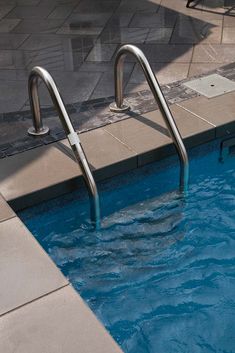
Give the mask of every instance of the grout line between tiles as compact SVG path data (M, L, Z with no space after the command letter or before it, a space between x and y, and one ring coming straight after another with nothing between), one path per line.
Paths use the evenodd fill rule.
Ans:
M16 214L12 214L14 215L10 216L7 218L0 220L0 223L6 222L11 219L17 217L17 215ZM7 203L9 207L10 207L8 203L7 202L6 200L6 204Z
M28 302L18 306L13 309L9 310L6 312L2 314L0 314L0 319L9 314L15 311L33 303L58 291L66 287L70 286L70 283L68 283L51 291L32 300Z
M206 119L202 118L202 117L195 113L183 106L177 103L176 104L177 106L183 109L193 115L200 119L216 128L216 125L215 125Z
M132 153L133 151L138 158L138 153L134 150L128 145L126 144L110 132L104 127L103 130L104 128L105 132L112 136L114 138L120 143L130 150Z

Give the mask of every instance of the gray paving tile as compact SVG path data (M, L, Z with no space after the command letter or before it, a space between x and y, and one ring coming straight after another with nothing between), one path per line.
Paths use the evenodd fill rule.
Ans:
M235 16L224 16L224 27L235 27Z
M114 74L112 69L111 71L107 71L103 73L100 79L91 96L91 99L106 97L114 95ZM126 85L130 77L134 65L130 63L127 63L124 68L124 77L123 79L124 83L124 87Z
M53 11L52 11L48 17L48 19L61 20L65 20L70 14L74 8L75 4L71 5L70 5L64 4L66 5L59 5L55 7Z
M1 69L1 64L0 67L0 80L11 81L22 80L26 82L28 78L28 72L25 70L11 70Z
M106 126L105 129L107 131L127 145L138 154L138 163L141 165L157 160L175 152L167 128L159 110L141 115L132 116L132 118ZM186 141L188 146L192 147L197 144L211 140L215 137L215 128L211 125L197 118L191 114L183 110L176 105L171 106L171 110L182 136Z
M167 9L163 8L156 13L148 14L150 13L139 13L135 14L130 24L130 27L145 27L149 28L154 27L169 27L173 28L177 18L178 13L174 11Z
M77 6L79 4L80 0L50 0L50 5L58 6L62 5L60 6L70 6L72 5ZM40 0L40 6L48 6L48 0ZM31 0L27 0L25 1L29 1Z
M93 61L97 62L101 61L102 62L106 61L110 61L114 54L117 48L117 45L115 44L103 44L97 43L93 48L89 54L86 59L86 61Z
M150 93L149 84L148 86L147 82L142 82L144 83L137 83L139 84L133 83L135 84L131 83L128 83L125 88L124 92L127 94L138 93L136 92L143 91L149 91Z
M7 220L16 216L14 212L10 206L7 203L4 198L3 198L0 193L0 222Z
M149 33L145 42L146 44L159 43L169 43L170 39L172 35L173 28L169 28L162 27L158 28L151 28L150 32Z
M88 159L90 164L96 169L95 174L97 180L101 178L102 179L125 172L137 167L137 160L136 153L124 145L101 128L80 135L81 140Z
M192 18L188 18L183 20L178 21L174 29L173 34L171 39L171 43L180 43L178 44L187 43L201 43L199 42L219 43L221 42L222 26L222 20L214 20L209 23L196 19Z
M4 18L14 7L14 4L11 4L8 2L4 4L0 4L0 19Z
M193 52L193 49L191 45L187 44L177 45L179 44L141 44L137 46L143 51L147 58L150 62L167 63L178 62L185 63L189 63L191 60ZM128 56L127 61L134 61L136 60L132 56Z
M218 68L221 66L221 63L191 63L190 65L189 76L196 76L200 75L205 74Z
M88 62L86 61L81 65L79 69L80 71L95 72L105 72L110 71L108 72L113 72L113 62Z
M111 27L110 28L106 28L102 33L100 37L100 42L103 43L115 43L119 44L130 43L143 43L145 40L149 31L149 29L143 28L125 28L123 27L117 30L115 28Z
M145 0L139 0L137 1L133 0L125 1L127 0L122 0L117 10L117 12L121 12L125 13L132 12L132 13L141 11L142 12L154 12L158 11L161 0L156 0L149 2L151 1L146 2Z
M0 37L0 49L15 49L19 48L22 43L28 38L28 34L15 34L11 33L5 34L7 33L2 33Z
M58 149L56 144L44 146L21 153L21 159L16 155L7 158L1 159L0 191L6 200L15 200L14 205L17 209L26 207L34 203L37 203L45 199L46 194L54 197L63 193L71 191L76 186L73 181L72 185L68 185L67 181L74 178L81 177L81 172L77 164L62 151ZM58 120L58 126L61 127L61 125ZM56 191L55 185L59 185ZM27 201L24 197L24 195L28 197ZM47 188L51 188L50 192Z
M62 39L58 36L52 34L48 35L41 35L34 34L36 35L32 35L22 44L20 49L25 50L40 50L47 49L51 47L54 47L59 46L63 47L64 40L62 37ZM70 42L69 44L68 42L68 48L69 46Z
M13 32L16 33L26 33L30 34L35 33L39 34L40 33L56 33L62 24L64 20L57 20L39 19L35 18L37 19L27 19L22 20L20 24L16 27L15 27ZM1 27L1 22L0 24L0 29Z
M69 16L66 20L65 25L72 30L78 29L82 29L94 27L101 27L103 28L112 15L112 12L107 12L101 13L103 12L94 13L90 12L88 13L74 13Z
M36 51L6 50L2 50L0 53L0 69L26 70L26 74L25 79L27 80L28 77L27 74L32 67L36 65L43 66L45 69L53 71L57 70L60 71L76 71L84 60L88 53L90 48L85 47L77 51L68 51L70 52L63 51L59 48L46 48L42 50ZM10 75L11 81L14 73L13 71ZM14 74L18 77L20 76L17 73Z
M4 19L0 20L0 33L9 33L22 21L19 19Z
M211 8L203 8L204 6L204 1L202 1L198 2L196 7L197 9L196 11L195 8L186 8L185 4L186 3L182 1L166 0L162 0L161 5L168 8L173 9L181 14L188 16L192 16L193 17L203 19L201 20L220 19L221 17L221 13L217 12L217 9L215 13ZM212 4L210 0L209 0L211 5ZM222 8L218 8L220 11L221 9ZM214 0L213 3L214 5Z
M232 62L234 61L235 53L235 46L228 44L206 44L204 45L199 45L195 46L193 54L192 62L195 63L207 63L211 62L218 63L225 63Z
M27 67L27 64L29 60L30 62L30 58L26 52L23 56L23 54L21 51L13 50L1 50L0 53L0 68L3 69L15 69L15 70L20 69ZM11 75L14 71L12 70L12 71Z
M83 50L88 48L91 49L94 44L96 40L96 36L89 36L69 35L63 36L50 34L46 35L41 34L37 35L38 34L33 34L24 42L20 49L25 50L47 50L51 48L56 49L60 49L64 51L72 51Z
M230 43L235 44L235 27L226 27L223 29L223 33L222 42L225 43Z
M22 107L27 99L28 95L27 90L27 81L17 81L19 80L13 81L0 81L0 88L1 92L0 99L0 113L5 112L19 111ZM11 98L14 97L14 99Z
M37 6L36 10L35 7L36 6L17 6L6 16L9 18L17 18L24 19L29 18L27 19L36 18L41 18L41 19L45 18L52 12L53 8L54 7L49 4L48 6Z
M212 124L201 119L187 111L185 111L178 105L171 105L170 108L173 116L176 122L177 126L186 145L186 147L190 148L200 144L208 142L214 139L216 133L215 128ZM162 127L166 127L162 117L159 111L155 115L154 112L145 113L144 116L151 120L158 121Z
M55 71L57 72L52 72L52 74L60 91L64 101L66 104L70 103L81 102L89 99L101 76L101 73L77 72L63 72ZM51 99L47 91L42 85L39 90L40 92L40 99L42 106L51 106Z
M163 63L152 63L151 66L158 80L161 84L165 84L187 78L190 63L168 63L170 64L166 65ZM147 82L143 72L143 71L140 66L141 65L136 64L135 68L132 73L129 82L129 84L139 84Z
M208 121L216 126L216 136L219 137L227 135L234 134L235 130L234 118L235 116L233 107L234 105L235 93L233 92L212 99L208 99L204 97L199 97L180 103L180 107L181 106L187 109L191 112L195 114Z
M35 6L40 5L38 4L42 1L40 0L7 0L7 1L5 0L1 0L0 3L6 3L6 2L10 4L15 6L17 5L22 6L26 6L30 5L31 6Z
M63 34L67 35L71 34L91 36L96 36L96 37L102 32L103 28L104 27L85 27L75 26L71 27L70 25L64 25L64 26L60 28L57 32L57 34Z
M68 283L61 273L52 262L47 255L20 220L16 217L0 223L0 252L1 258L0 279L1 283L0 304L0 314L3 314L59 288Z
M132 13L115 13L110 19L107 24L108 27L128 27L129 24L134 14Z
M81 0L79 4L75 10L73 11L76 13L97 13L114 12L115 10L118 6L120 2L119 0L108 0L110 1L104 0Z
M5 353L12 353L16 351L19 353L26 353L30 352L41 353L89 353L93 352L100 353L121 353L121 349L118 346L78 295L70 286L66 287L30 304L23 307L5 316L0 319L0 334L2 338L0 344L0 350Z
M147 119L141 116L136 116L136 119L132 118L106 126L105 130L113 136L114 136L129 147L138 154L138 164L144 164L144 162L149 163L164 157L168 155L174 151L172 147L168 147L171 142L169 137L161 132L165 130L158 123L154 123Z
M17 140L24 138L27 136L27 130L31 125L31 124L30 120L26 121L23 119L11 119L13 118L6 115L2 115L0 118L1 132L1 139L0 141L1 145L7 143L15 143L17 146ZM21 103L21 107L28 97L26 96L27 92L24 92L25 94L23 101L23 103ZM12 106L11 106L8 101L9 106L8 110L12 111ZM1 108L5 111L7 109L5 108ZM26 82L23 83L26 84Z

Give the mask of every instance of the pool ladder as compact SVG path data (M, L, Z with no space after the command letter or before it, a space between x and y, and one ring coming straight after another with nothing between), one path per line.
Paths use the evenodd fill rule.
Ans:
M49 92L55 108L57 111L61 122L77 162L80 165L89 194L90 202L90 209L91 221L97 230L100 226L100 208L99 197L96 184L94 179L85 154L81 144L81 142L76 131L75 130L67 112L62 99L55 83L50 74L44 69L40 67L34 67L29 75L28 86L30 102L34 126L28 129L28 134L34 136L43 136L49 134L49 129L47 126L43 125L40 110L40 104L38 94L38 82L39 78L44 82Z
M137 47L133 45L124 45L117 51L114 70L115 84L115 103L110 104L110 110L114 112L118 112L122 113L130 109L130 106L124 102L123 97L123 74L124 64L125 58L127 54L132 54L136 58L142 69L154 97L157 103L166 125L170 134L172 140L176 148L180 161L180 190L186 193L188 189L189 175L189 162L187 152L181 136L166 100L155 75L146 57L142 51Z
M49 92L55 108L56 109L70 145L74 154L76 161L80 165L88 191L90 200L90 209L91 221L97 230L100 226L100 208L99 197L96 184L90 168L84 151L77 133L74 128L70 118L67 112L62 99L55 83L51 75L44 69L40 67L34 67L29 76L28 85L29 95L33 121L33 127L28 129L28 134L32 136L43 136L49 134L49 128L43 124L40 109L40 103L38 93L38 82L40 78L43 81ZM116 112L125 112L131 108L123 100L123 71L125 56L129 53L135 56L143 70L149 86L158 105L177 151L180 161L180 187L181 191L187 191L189 174L189 165L187 152L180 134L154 73L147 59L142 51L134 45L124 45L118 51L116 57L114 70L115 86L115 103L110 104L110 110Z

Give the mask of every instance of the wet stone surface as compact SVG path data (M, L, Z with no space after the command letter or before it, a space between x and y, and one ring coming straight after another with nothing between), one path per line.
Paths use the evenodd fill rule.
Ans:
M195 93L180 84L191 77L205 74L212 69L231 80L235 80L234 65L232 64L225 69L217 68L234 61L235 53L234 31L235 25L234 9L235 1L229 0L200 1L193 10L185 8L185 0L110 0L0 0L0 7L0 128L1 133L0 152L1 158L61 139L65 136L55 112L51 108L51 100L44 87L40 86L40 99L45 123L51 128L51 135L37 140L27 136L26 131L31 125L27 87L28 74L34 65L42 66L53 75L76 128L81 132L111 123L121 119L127 119L127 115L109 113L108 106L112 98L107 98L114 94L113 70L115 54L120 45L126 43L134 44L141 48L149 60L170 104L194 97ZM128 54L124 70L124 84L132 110L139 113L154 110L156 106L145 80L135 59Z

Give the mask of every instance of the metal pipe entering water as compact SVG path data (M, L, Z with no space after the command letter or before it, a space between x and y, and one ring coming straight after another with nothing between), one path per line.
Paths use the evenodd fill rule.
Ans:
M145 75L147 81L154 97L157 103L170 134L173 142L176 148L180 161L180 190L186 192L187 192L188 188L189 178L189 164L188 155L184 144L181 136L171 112L164 96L161 89L157 79L144 53L137 47L133 45L123 45L118 51L116 55L115 65L114 69L115 89L115 103L110 104L110 110L114 112L122 112L126 111L130 108L128 104L123 100L123 71L125 58L127 54L132 54L136 58L142 69Z
M51 75L44 69L40 67L34 67L29 75L28 88L33 121L33 127L28 129L28 134L34 136L41 136L49 134L49 128L43 125L40 109L40 104L38 92L38 82L39 78L44 82L49 92L55 108L58 114L77 162L81 168L88 191L90 200L90 214L92 223L96 229L100 228L100 208L99 197L95 181L91 172L88 162L77 133L76 132L65 108L64 104L56 85Z

